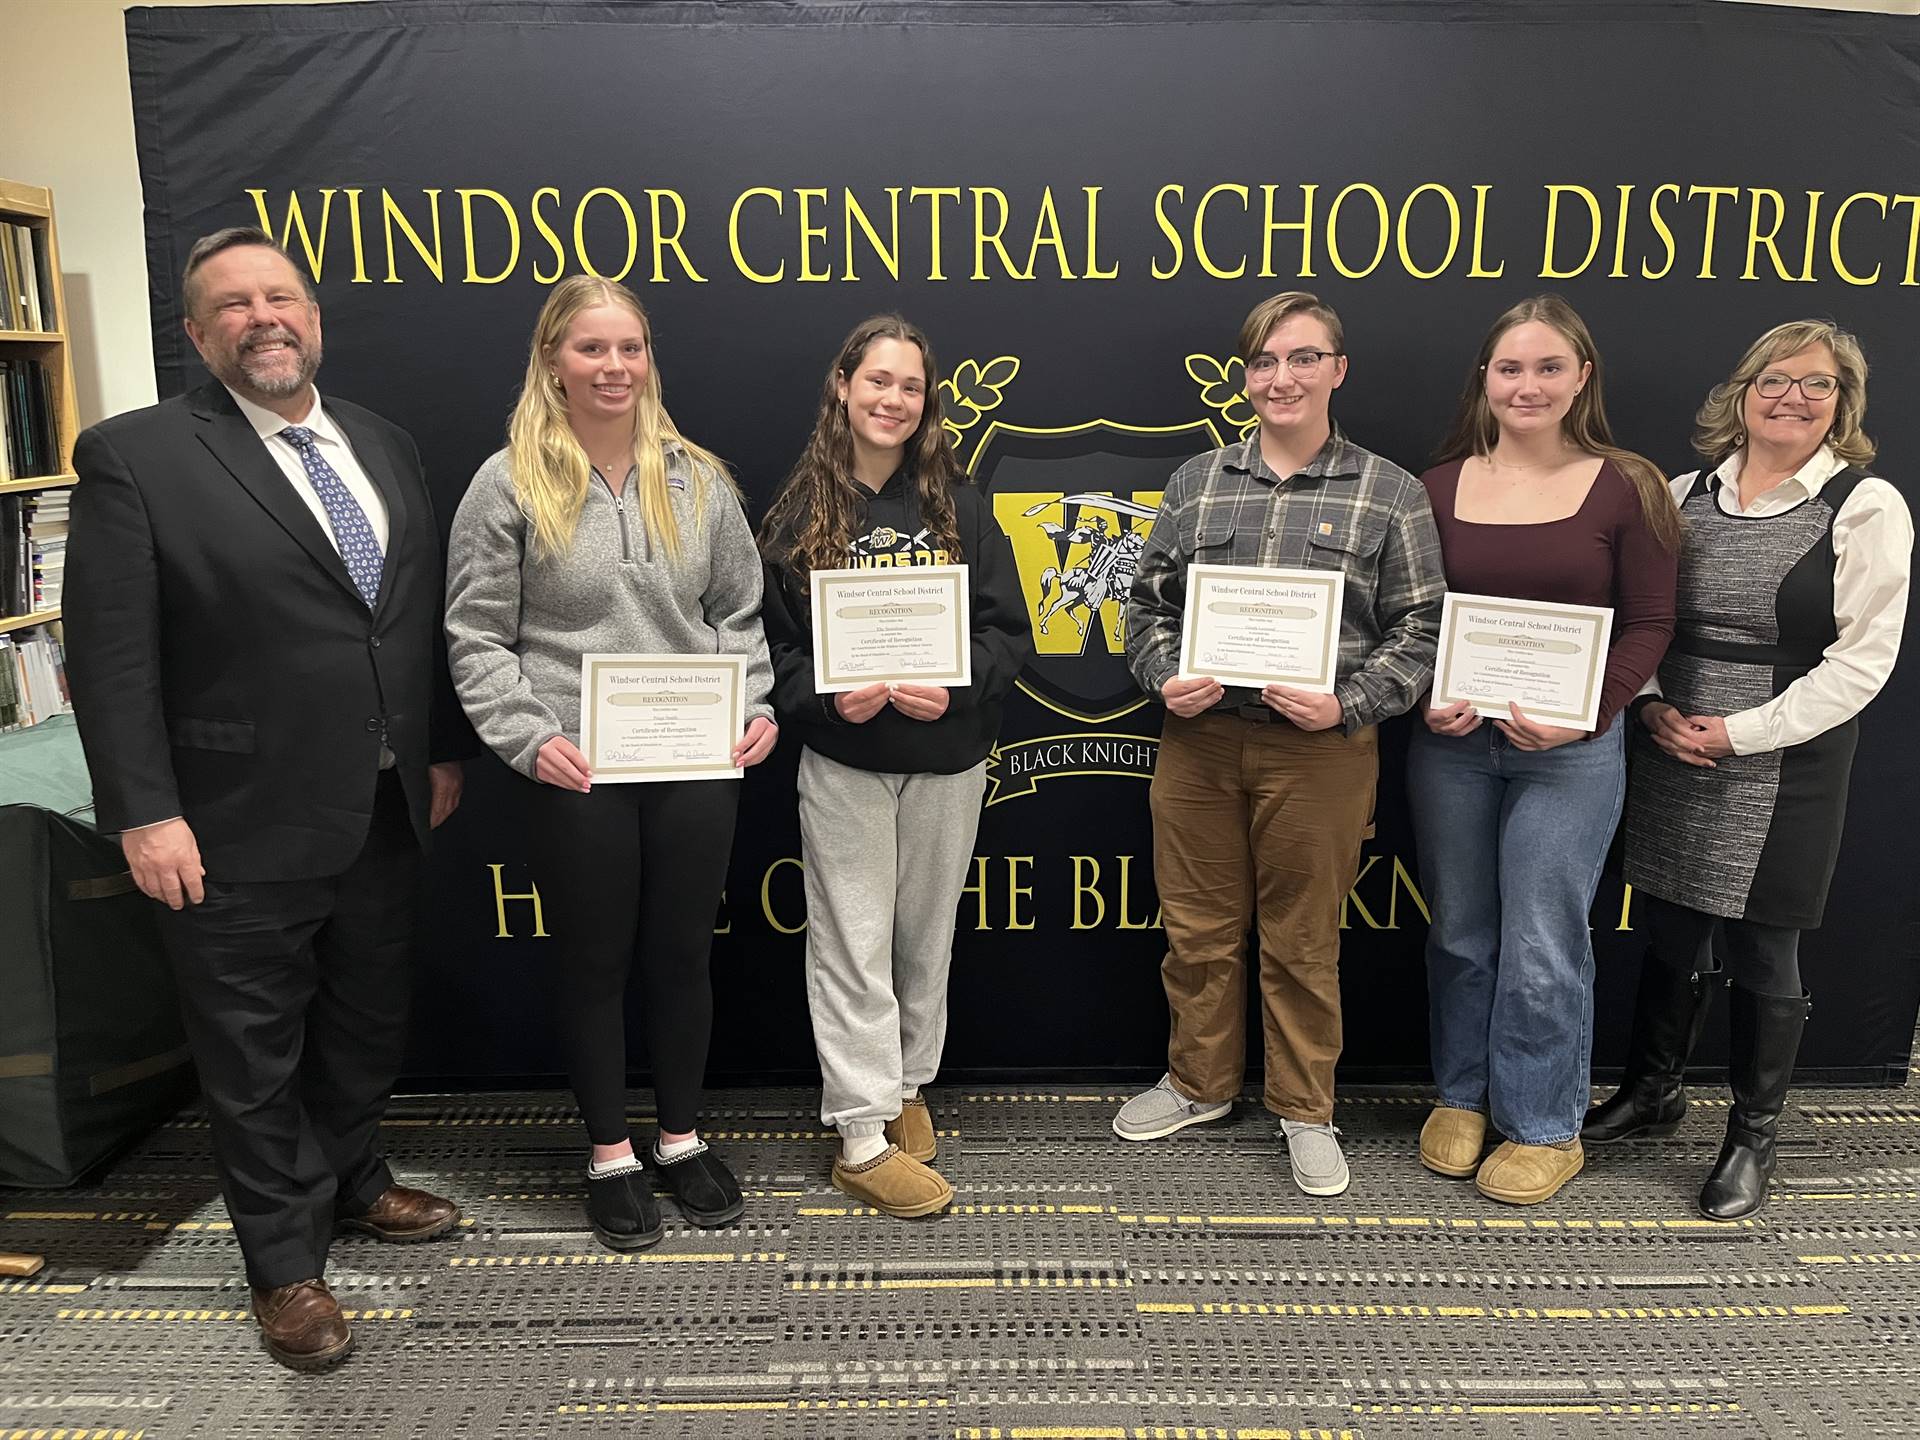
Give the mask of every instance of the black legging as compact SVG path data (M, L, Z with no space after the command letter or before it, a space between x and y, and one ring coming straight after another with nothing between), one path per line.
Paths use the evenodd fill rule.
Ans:
M643 987L644 1023L661 1129L672 1132L692 1131L699 1111L712 1016L709 962L712 934L730 857L740 786L731 781L601 784L586 795L538 784L528 807L528 837L546 925L560 953L560 993L569 1075L590 1138L595 1145L616 1145L630 1138L626 1118L625 994L630 973L637 963Z
M1636 891L1636 903L1643 905L1650 949L1655 958L1676 969L1691 969L1705 975L1719 970L1718 957L1726 961L1727 978L1738 988L1760 995L1798 997L1803 993L1797 951L1800 930L1714 916Z

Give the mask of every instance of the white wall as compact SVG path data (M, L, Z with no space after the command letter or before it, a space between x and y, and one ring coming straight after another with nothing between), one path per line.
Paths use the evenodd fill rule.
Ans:
M81 423L150 403L156 398L148 304L141 196L136 160L121 0L0 0L0 28L10 55L34 57L32 67L10 66L11 78L0 86L0 177L53 187L60 234ZM1773 3L1920 15L1920 0L1742 0L1746 3ZM146 0L150 4L212 4L221 0Z

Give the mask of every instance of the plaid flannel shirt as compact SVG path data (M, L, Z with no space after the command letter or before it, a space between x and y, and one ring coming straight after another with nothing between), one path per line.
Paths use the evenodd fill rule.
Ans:
M1411 709L1430 687L1445 581L1439 541L1424 487L1405 470L1352 443L1337 429L1306 469L1284 480L1263 463L1256 435L1188 461L1171 478L1137 570L1127 609L1127 657L1136 681L1154 698L1177 671L1188 565L1197 563L1340 569L1346 574L1335 688L1347 734ZM1215 708L1269 717L1256 689L1231 686Z

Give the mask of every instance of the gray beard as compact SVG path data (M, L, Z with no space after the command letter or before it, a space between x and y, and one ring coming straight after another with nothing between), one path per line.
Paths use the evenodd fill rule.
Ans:
M291 373L277 370L270 374L257 374L248 368L243 356L237 363L236 367L245 387L274 398L283 398L298 394L310 384L317 373L322 356L317 347L300 351L300 365Z
M234 374L220 377L235 390L252 390L256 394L281 399L298 394L313 382L313 377L321 371L322 350L316 345L300 348L300 367L290 374L277 370L271 374L257 374L248 368L248 358L244 352L234 358Z

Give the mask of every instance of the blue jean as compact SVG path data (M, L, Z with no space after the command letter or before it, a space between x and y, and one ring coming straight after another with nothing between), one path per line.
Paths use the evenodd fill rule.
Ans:
M1606 734L1541 752L1518 751L1489 720L1465 737L1440 737L1416 723L1409 749L1407 781L1422 879L1432 917L1427 946L1432 1062L1441 1105L1486 1113L1503 1136L1525 1145L1558 1144L1578 1135L1589 1098L1594 963L1588 914L1625 795L1624 722L1618 718Z

